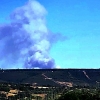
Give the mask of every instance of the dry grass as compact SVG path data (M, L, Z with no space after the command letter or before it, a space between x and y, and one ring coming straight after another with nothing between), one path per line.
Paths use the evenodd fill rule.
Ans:
M42 98L44 100L44 99L47 94L32 94L32 96L36 96L34 97L38 96Z
M56 81L58 84L63 85L70 87L73 87L73 84L70 82L64 82Z
M12 93L17 94L18 92L18 90L16 89L14 90L10 90L9 93Z

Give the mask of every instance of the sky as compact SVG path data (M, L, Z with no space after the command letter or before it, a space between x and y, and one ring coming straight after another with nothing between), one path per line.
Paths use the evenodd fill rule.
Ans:
M46 19L46 24L49 30L53 32L53 34L57 34L59 33L62 35L67 36L67 39L60 41L59 40L53 44L50 50L50 56L54 59L57 66L61 68L100 68L100 25L100 0L48 0L37 0L40 4L44 6L47 12ZM0 3L0 24L6 23L10 23L9 16L10 15L12 11L18 7L22 6L28 1L26 0L2 0Z

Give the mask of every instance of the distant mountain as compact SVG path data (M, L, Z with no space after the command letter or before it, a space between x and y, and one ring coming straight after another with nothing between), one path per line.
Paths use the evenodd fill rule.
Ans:
M36 83L36 85L43 86L68 86L73 87L71 86L83 85L81 86L85 85L86 86L91 85L95 86L96 84L100 82L100 69L42 69L44 70L40 69L14 69L12 70L0 70L0 82L6 82L23 83L28 83L32 84Z

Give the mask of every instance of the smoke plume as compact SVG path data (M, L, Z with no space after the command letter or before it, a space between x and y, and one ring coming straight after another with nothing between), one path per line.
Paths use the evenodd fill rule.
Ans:
M51 47L52 43L52 32L49 31L46 25L45 16L47 12L43 6L38 2L34 0L31 0L23 6L16 9L12 13L10 17L11 19L11 23L9 24L0 25L0 68L7 69L12 69L21 68L19 69L28 68L32 68L47 69L56 68L55 62L54 59L49 56L49 51Z

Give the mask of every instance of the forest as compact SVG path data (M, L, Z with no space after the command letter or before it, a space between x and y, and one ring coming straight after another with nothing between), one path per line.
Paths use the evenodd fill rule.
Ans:
M56 87L48 85L49 86L37 86L30 84L26 83L28 84L21 84L9 83L4 82L0 83L0 100L100 100L100 91L99 87L94 87L84 86L80 86L68 87L62 86Z

